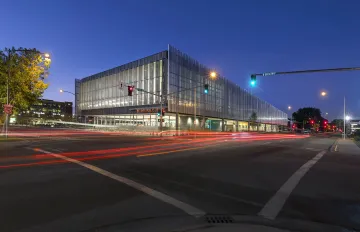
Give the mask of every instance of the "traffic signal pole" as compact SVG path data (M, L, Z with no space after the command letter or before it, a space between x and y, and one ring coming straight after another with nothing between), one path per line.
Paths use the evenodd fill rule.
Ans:
M349 71L359 71L360 69L360 67L348 67L344 68L340 68L324 69L304 70L291 71L273 72L259 73L255 74L251 74L251 82L253 86L256 82L256 77L259 76L266 76L279 75L294 74L309 73L326 72L330 72ZM345 132L346 128L345 123L346 118L345 107L345 96L344 99L344 140L345 138Z
M359 71L360 69L360 67L349 67L345 68L341 68L323 69L305 70L289 71L275 72L271 72L252 74L251 77L254 78L257 76L269 76L276 75L295 74L308 73L325 72L329 72L348 71Z
M156 96L160 97L160 131L162 131L162 122L163 116L162 118L163 112L163 98L164 96L168 96L182 92L190 90L194 90L194 127L195 129L196 113L196 89L205 85L202 84L197 86L185 89L183 89L179 91L166 94L165 95L153 93L140 88L137 88L133 86L133 88L141 92L147 93Z

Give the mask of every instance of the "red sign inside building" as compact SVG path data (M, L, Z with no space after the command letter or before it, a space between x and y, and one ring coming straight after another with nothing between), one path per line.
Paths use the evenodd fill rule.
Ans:
M160 108L144 108L142 109L136 109L136 112L139 113L157 113L159 109ZM165 110L164 108L163 110Z

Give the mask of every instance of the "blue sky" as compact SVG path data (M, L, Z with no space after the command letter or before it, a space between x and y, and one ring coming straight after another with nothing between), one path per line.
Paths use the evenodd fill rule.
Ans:
M73 96L68 94L59 94L60 87L74 92L74 79L84 77L166 49L168 43L172 45L219 72L244 88L249 88L249 77L251 73L305 69L330 68L360 66L359 44L360 38L360 0L309 0L295 1L281 0L215 1L209 0L139 1L135 0L69 1L51 1L3 0L0 43L1 48L14 46L19 47L34 48L51 53L52 61L51 73L48 79L50 86L43 97L63 101L73 101ZM346 96L350 115L360 117L360 71L277 76L258 78L258 86L252 92L286 112L289 104L295 109L306 106L314 106L329 114L330 119L343 116L343 97ZM325 100L319 96L322 90L329 92Z

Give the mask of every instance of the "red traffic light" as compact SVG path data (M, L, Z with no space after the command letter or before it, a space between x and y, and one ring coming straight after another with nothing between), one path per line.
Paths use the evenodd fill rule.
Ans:
M327 121L324 121L325 126L327 123Z
M309 121L312 123L310 124L314 124L314 120Z
M133 93L134 86L128 86L128 96L132 96L132 91Z

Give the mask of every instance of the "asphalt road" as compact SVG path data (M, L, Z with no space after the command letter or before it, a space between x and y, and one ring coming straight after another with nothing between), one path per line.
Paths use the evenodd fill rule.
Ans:
M359 173L360 157L339 152L330 152L330 148L336 139L328 136L310 137L279 135L262 135L245 133L212 135L152 137L59 130L50 130L36 131L26 130L21 140L10 145L0 142L0 231L167 231L203 223L212 216L229 218L234 221L273 226L292 230L315 231L327 231L345 228L351 230L360 230L360 196Z

